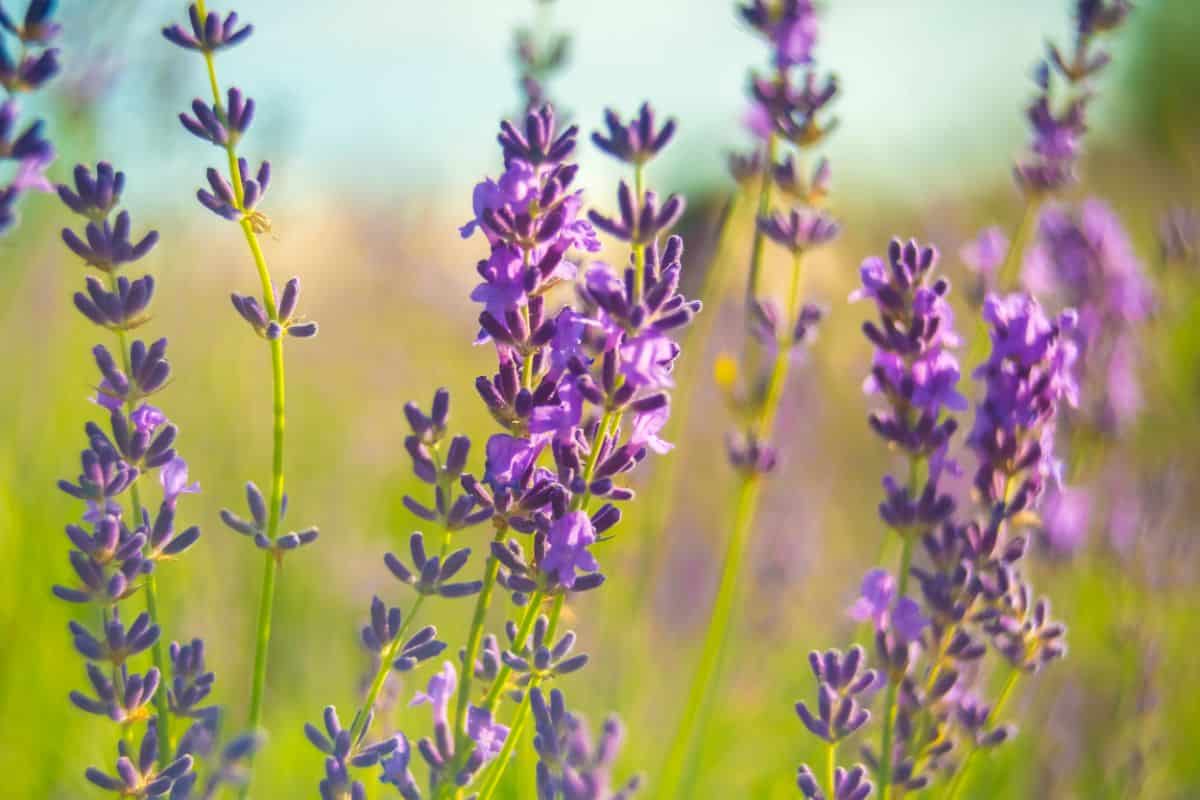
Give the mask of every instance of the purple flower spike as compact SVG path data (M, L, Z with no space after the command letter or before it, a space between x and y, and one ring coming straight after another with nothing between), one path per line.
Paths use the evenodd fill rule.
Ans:
M1036 503L1048 480L1059 473L1054 454L1054 437L1060 405L1064 401L1074 406L1079 400L1074 368L1079 351L1071 337L1078 320L1074 312L1064 312L1055 321L1048 318L1038 302L1028 295L1014 293L1005 297L989 296L985 302L984 316L990 327L992 350L989 360L975 371L975 377L986 382L986 397L979 406L968 442L980 460L974 484L991 503L1003 502L1010 514Z
M188 9L189 15L190 31L178 24L163 28L163 35L169 41L185 49L211 53L234 46L249 37L253 31L253 26L248 24L238 27L239 19L235 11L228 13L223 21L217 12L210 12L202 20L196 4L191 4Z
M654 112L648 102L640 107L638 115L625 124L614 110L605 110L605 124L608 130L607 135L599 131L592 132L592 140L598 148L621 161L637 165L644 164L663 150L673 137L676 129L676 122L672 119L666 121L661 128L657 128Z

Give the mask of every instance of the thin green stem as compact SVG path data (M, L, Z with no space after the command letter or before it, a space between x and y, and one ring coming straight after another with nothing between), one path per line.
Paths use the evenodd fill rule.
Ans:
M998 287L1002 292L1017 288L1019 281L1019 266L1033 230L1041 202L1040 196L1030 195L1027 199L1008 251L997 274Z
M772 172L772 168L777 157L779 144L777 135L772 132L767 141L767 160L764 165L759 194L756 222L753 238L749 273L747 282L746 301L747 308L751 308L758 295L762 262L765 246L765 235L757 224L757 219L766 218L770 214L774 182Z
M518 651L523 647L529 636L540 610L541 603L545 596L543 590L536 590L531 597L513 643L513 650ZM484 699L482 707L489 712L494 711L505 686L512 672L512 668L504 664Z
M826 750L825 773L826 797L834 799L836 786L835 778L837 743L835 740L827 744Z
M490 800L497 788L511 760L512 753L520 740L528 717L530 706L528 699L529 692L540 684L540 679L534 677L510 725L510 731L501 751L493 762L483 784L478 800ZM552 640L556 633L565 599L565 594L559 594L555 599L548 622L547 639Z
M887 800L889 795L892 766L892 742L896 702L899 683L890 676L883 709L879 778L879 800ZM905 597L912 554L912 536L906 536L903 541L901 553L898 581L897 597Z
M980 750L977 746L970 749L955 773L943 796L943 800L956 800L964 787L966 779L976 755ZM995 704L989 714L989 719L993 721L998 718L1003 708L1010 698L1018 680L1021 674L1019 670L1012 669Z
M762 486L761 476L751 473L742 478L738 490L732 534L728 543L723 561L724 566L697 668L694 674L682 717L677 726L662 773L660 798L667 800L680 796L685 771L689 764L694 742L703 729L708 705L716 684L736 597L737 581L754 521Z
M647 506L639 540L641 555L637 560L641 568L640 578L632 586L631 608L642 609L648 591L655 585L665 552L664 535L675 492L680 456L674 455L656 462L643 496L659 499ZM727 259L723 256L728 248L727 238L734 225L730 223L737 218L742 196L740 192L734 195L720 227L714 253L699 294L707 308L686 331L684 349L696 348L701 351L708 343L716 320L718 306L726 291ZM707 363L699 351L680 361L669 424L671 430L681 435L686 432L701 365Z
M425 599L426 594L419 594L409 611L392 641L381 654L381 661L363 703L354 715L351 727L351 741L358 741L369 716L392 668L392 663L404 641L404 637L418 613Z
M490 605L499 569L499 561L489 553L485 571L483 588L478 595L469 631L461 679L456 700L454 731L458 741L456 752L461 749L465 740L465 734L463 725L470 700L470 692L475 662L478 657L483 636L484 625ZM499 526L492 542L502 544L508 528Z
M255 653L248 724L251 730L257 730L261 723L264 704L271 630L277 579L280 564L278 554L269 552L264 555L264 568L255 636ZM267 535L273 542L277 534L282 510L284 483L285 382L282 340L278 337L269 341L271 355L273 387L273 448L271 494ZM239 223L251 253L260 282L263 304L269 318L278 316L272 280L252 221L244 216ZM230 141L225 147L237 208L244 212L244 198L241 175L234 142ZM204 52L203 56L214 104L219 110L224 107L212 52ZM197 0L197 10L202 18L207 14L205 0ZM239 793L242 800L249 796L250 784L248 779Z
M641 301L644 291L645 275L645 245L635 241L632 247L635 274L634 275L633 301L635 304ZM634 166L635 199L634 218L639 220L644 191L644 177L645 165L640 162ZM635 238L639 238L639 234L635 234Z
M728 543L717 593L697 668L694 674L684 712L674 736L662 775L663 797L669 800L681 792L694 746L706 727L710 709L716 691L723 654L729 638L729 628L736 599L742 563L753 528L761 492L761 476L749 472L742 478L738 492L732 533ZM790 335L798 314L802 280L803 252L794 253L792 278L788 302L788 314L781 327L780 339L764 399L753 429L761 441L769 438L779 407L789 368L791 351Z
M787 315L781 323L774 364L771 372L756 431L757 439L764 442L769 439L778 410L787 379L792 352L792 335L799 313L803 268L803 251L797 250L793 256L793 267L789 294Z

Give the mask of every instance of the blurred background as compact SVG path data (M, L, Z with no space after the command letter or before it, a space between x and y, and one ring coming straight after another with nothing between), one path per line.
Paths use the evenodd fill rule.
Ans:
M519 108L512 32L537 20L535 3L244 0L236 10L257 28L252 40L218 58L222 80L252 94L260 111L243 151L276 167L265 209L274 224L263 245L276 280L302 276L307 314L322 324L319 338L289 345L287 475L292 526L319 525L319 548L288 560L280 583L267 703L270 742L259 761L256 798L314 797L322 765L301 730L328 703L352 707L367 660L356 639L372 594L406 599L381 562L422 524L400 504L406 491L422 496L402 448L405 400L426 404L437 385L452 389L454 428L482 440L494 430L471 386L493 355L471 345L477 309L467 300L481 244L459 238L476 180L499 169L496 123ZM841 77L840 127L828 150L834 169L833 207L845 232L814 266L808 295L830 316L789 390L779 438L786 459L770 485L753 550L738 639L699 764L697 797L794 798L794 768L815 749L791 707L812 692L808 650L848 644L855 630L843 613L879 554L878 483L893 462L866 426L864 308L846 305L863 257L882 252L892 234L934 240L957 290L972 283L957 252L984 225L1014 226L1021 207L1009 170L1025 142L1031 68L1047 38L1064 39L1070 26L1066 2L827 1L819 61ZM1200 738L1197 514L1200 510L1200 264L1165 264L1157 236L1165 211L1200 203L1200 20L1193 0L1148 0L1121 35L1094 110L1083 179L1070 199L1099 196L1120 213L1158 296L1155 315L1138 334L1144 406L1136 424L1077 458L1067 482L1094 483L1115 469L1139 501L1132 536L1117 540L1098 505L1085 540L1068 552L1039 541L1034 580L1070 627L1070 656L1027 684L1011 711L1023 734L978 767L972 797L1200 798ZM194 203L205 169L221 154L184 133L175 115L208 89L200 63L167 44L158 31L185 13L181 2L63 0L65 74L35 99L60 153L51 178L66 181L73 163L109 159L129 174L125 208L163 238L144 266L160 281L149 335L170 337L174 381L156 401L182 429L179 448L204 492L183 505L205 538L159 578L171 638L204 637L233 725L246 714L261 555L217 522L220 507L240 507L243 482L267 483L270 457L270 363L229 307L228 293L257 287L239 232ZM53 484L76 473L83 421L100 417L90 399L96 330L70 307L84 271L57 238L69 216L52 196L27 197L20 227L0 241L0 562L8 566L0 588L0 771L5 799L90 797L82 768L113 760L106 725L73 709L66 696L86 679L66 632L69 608L50 597L49 585L69 580L62 529L77 509ZM619 536L598 551L610 582L567 608L593 664L564 685L569 700L595 722L617 710L630 729L617 774L656 769L678 712L715 583L733 480L721 444L729 418L708 375L715 354L739 346L737 291L704 299L716 322L710 342L687 342L697 375L688 430L676 431L678 492L631 503ZM726 153L748 142L742 123L747 69L762 67L763 50L723 1L557 0L550 23L571 36L570 62L549 93L588 131L609 104L628 115L645 99L680 121L680 136L650 174L651 187L687 193L685 269L694 291L715 263L739 286L753 220L742 210L717 248L717 225L735 186L725 171ZM590 202L610 209L618 172L587 143L579 157ZM468 609L447 601L433 614L447 642L462 641ZM532 797L532 763L510 770L505 798ZM400 706L396 724L428 718ZM424 673L398 689L405 698L426 681ZM660 531L641 524L654 512L667 520ZM462 534L481 551L484 531Z

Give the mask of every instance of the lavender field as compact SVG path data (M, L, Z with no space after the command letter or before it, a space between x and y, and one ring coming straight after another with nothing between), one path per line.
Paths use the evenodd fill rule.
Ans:
M1189 0L1021 0L1007 4L863 0L376 2L0 0L0 355L6 376L0 396L0 686L0 798L539 800L1111 798L1200 798L1200 649L1200 18Z

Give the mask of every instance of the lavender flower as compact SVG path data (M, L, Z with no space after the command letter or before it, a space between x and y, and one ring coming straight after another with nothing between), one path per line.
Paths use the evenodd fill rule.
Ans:
M196 4L192 3L188 7L190 30L176 24L163 28L163 35L170 42L182 48L209 54L231 47L247 39L253 31L253 26L248 24L239 26L239 16L234 12L227 13L223 21L217 12L210 12L202 19Z
M187 483L187 464L175 451L178 429L160 409L143 401L164 386L171 371L165 358L166 340L127 343L126 332L146 321L155 283L149 276L131 281L117 271L144 256L158 239L153 231L136 246L129 243L130 214L121 210L112 226L108 217L118 208L125 175L102 161L93 175L85 166L76 167L74 188L59 186L59 195L70 210L88 219L86 244L67 228L62 239L89 264L107 273L107 290L95 277L87 279L87 293L76 293L75 304L86 319L116 335L121 367L105 345L96 345L92 354L102 376L96 401L110 413L108 431L92 421L85 426L88 446L81 456L82 470L77 482L59 481L61 490L88 503L82 519L93 526L90 533L78 525L67 525L67 534L74 548L68 557L79 582L74 586L54 586L55 595L68 602L97 606L103 631L97 636L79 621L70 623L75 646L87 661L87 672L94 694L71 693L72 702L86 712L106 715L128 732L144 722L148 726L136 764L122 746L117 779L95 769L87 772L91 782L130 797L187 796L195 779L182 743L175 752L169 732L172 716L191 721L212 680L211 673L191 686L185 699L179 673L203 663L194 650L172 654L175 698L161 685L168 673L158 618L140 614L127 629L121 621L121 603L143 590L151 613L157 614L155 571L159 564L176 559L200 539L199 527L176 528L179 496L198 491L198 485ZM153 518L143 503L138 478L161 468L162 502ZM129 658L151 649L155 666L144 673L129 670ZM50 24L35 14L24 24L27 35L39 25ZM130 503L128 516L120 503L127 493Z
M1073 49L1069 55L1053 44L1049 44L1046 59L1035 69L1035 80L1040 92L1027 111L1033 134L1030 145L1031 155L1018 163L1014 169L1017 182L1027 194L1035 195L1055 191L1076 180L1075 162L1081 150L1081 140L1086 130L1086 107L1092 96L1089 82L1109 64L1110 56L1097 47L1097 38L1120 27L1133 5L1123 0L1075 0L1075 39ZM1056 93L1054 84L1060 79L1067 84L1066 98L1058 112L1052 108L1052 99Z
M538 800L627 800L638 789L640 778L634 777L615 790L610 775L612 764L620 747L621 727L614 717L605 722L599 742L594 746L581 720L567 711L562 693L557 689L550 692L548 700L539 688L530 691L530 705L533 711L535 730L534 747L538 754L537 782Z
M1051 322L1035 299L1027 295L1015 294L1004 297L989 296L984 307L984 316L990 327L993 354L974 372L976 377L986 381L986 393L967 441L980 459L974 485L991 502L1002 502L1010 515L1030 505L1039 497L1048 480L1060 473L1054 457L1054 439L1060 401L1077 404L1078 388L1073 370L1078 351L1071 337L1078 316L1070 310Z

